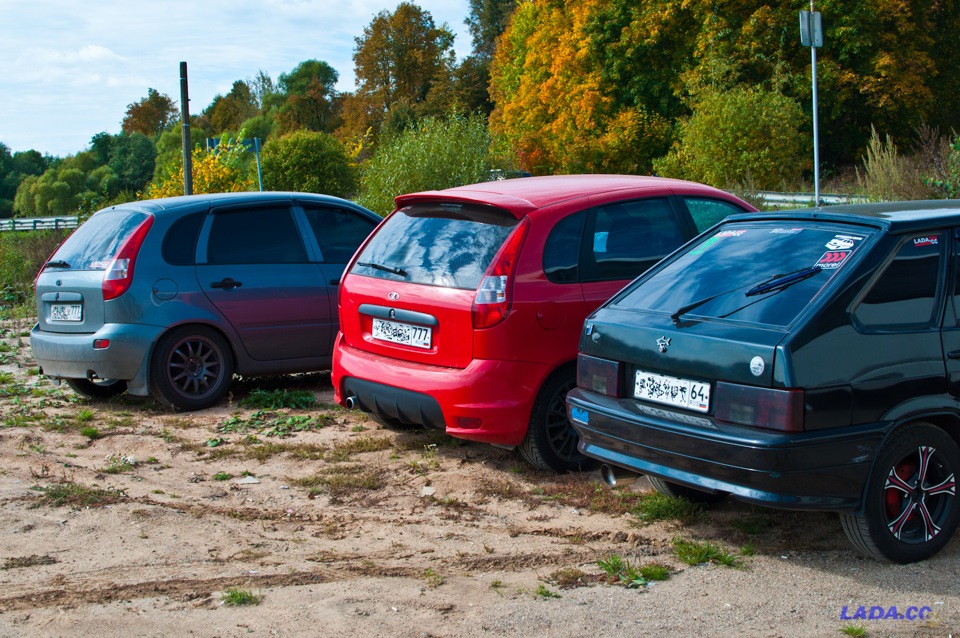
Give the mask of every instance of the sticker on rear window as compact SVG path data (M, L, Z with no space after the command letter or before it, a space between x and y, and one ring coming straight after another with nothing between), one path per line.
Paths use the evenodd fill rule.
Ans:
M722 231L716 234L716 237L737 237L741 236L748 231L745 229L741 229L739 230L730 230Z
M825 253L814 266L823 269L838 269L845 261L848 258L852 251L830 251Z
M775 228L770 231L771 234L781 234L790 235L799 234L804 229L800 228Z
M829 250L834 251L841 251L850 249L854 247L857 241L862 240L862 237L849 235L837 235L826 243L825 247Z

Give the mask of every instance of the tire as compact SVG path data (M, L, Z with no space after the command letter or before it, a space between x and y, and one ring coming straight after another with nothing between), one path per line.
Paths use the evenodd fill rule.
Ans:
M95 380L87 379L65 379L67 385L77 393L86 397L96 399L107 399L125 392L127 388L127 384L125 380L107 379L99 379Z
M956 477L960 470L960 447L945 431L928 423L914 422L893 432L879 451L865 489L862 511L857 513L841 513L841 523L848 538L857 549L873 558L902 564L923 560L937 553L948 543L957 527L960 516L960 505L956 493Z
M517 448L523 459L535 468L559 472L586 471L594 469L599 466L599 462L580 453L577 448L580 440L579 434L574 430L567 417L565 402L567 393L576 386L575 368L569 367L556 372L547 379L536 398L525 438Z
M708 492L689 487L656 477L647 475L647 477L652 486L658 493L675 498L682 498L696 503L705 504L711 504L721 502L726 498L727 494L723 492Z
M151 363L151 392L158 400L170 406L187 411L199 410L215 405L224 395L228 389L233 376L233 356L228 344L218 332L203 326L183 326L166 334L158 341Z

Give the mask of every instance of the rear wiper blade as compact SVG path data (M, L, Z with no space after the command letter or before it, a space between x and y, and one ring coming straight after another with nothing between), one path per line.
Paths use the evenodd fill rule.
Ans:
M358 260L357 265L371 268L404 277L407 275L407 272L401 268L397 268L369 262L359 262Z
M819 273L822 271L821 267L813 266L788 273L775 275L768 280L757 285L752 288L744 294L748 297L753 296L774 290L785 288Z
M65 261L61 260L52 260L44 263L44 268L48 267L63 268L67 269L71 268L70 264Z

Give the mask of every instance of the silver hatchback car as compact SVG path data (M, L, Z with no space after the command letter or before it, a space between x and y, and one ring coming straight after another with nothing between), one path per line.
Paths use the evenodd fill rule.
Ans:
M139 201L99 210L59 247L37 276L36 291L38 322L31 332L31 348L44 376L64 380L77 392L92 397L109 397L124 391L143 396L152 394L165 404L188 411L212 406L227 392L233 374L266 375L329 369L333 342L338 329L337 290L345 263L382 218L352 202L329 196L298 193L231 193Z

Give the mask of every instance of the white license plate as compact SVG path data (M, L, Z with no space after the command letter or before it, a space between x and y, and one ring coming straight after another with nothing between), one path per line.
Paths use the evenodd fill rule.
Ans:
M384 320L374 318L372 326L372 338L425 349L431 348L432 328Z
M82 320L82 304L52 304L50 307L50 320L55 321L78 322Z
M636 371L634 397L640 399L700 412L708 412L710 399L710 384L640 371Z

